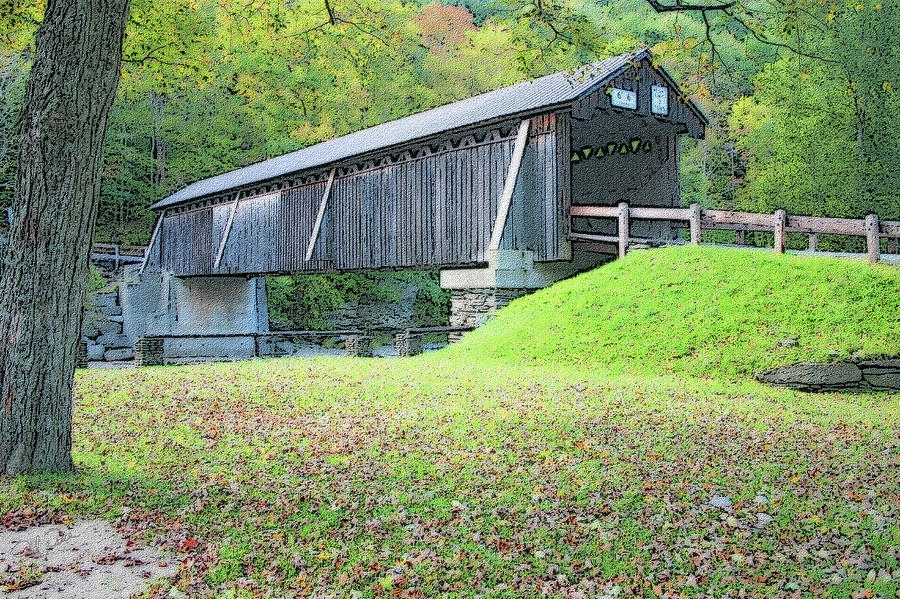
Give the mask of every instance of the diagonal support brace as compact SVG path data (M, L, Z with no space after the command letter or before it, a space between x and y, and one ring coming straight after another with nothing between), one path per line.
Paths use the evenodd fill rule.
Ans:
M516 139L513 154L498 207L496 218L493 226L489 249L493 251L499 249L509 212L513 195L524 155L530 128L530 119L526 119L521 122Z
M223 234L222 238L220 242L213 267L214 270L219 268L230 233L238 204L239 202L239 192L235 196Z
M329 174L324 193L320 203L316 219L306 251L305 260L308 261L312 259L313 252L318 238L325 211L336 173L336 169L332 168Z
M158 238L161 226L165 217L166 212L164 209L158 218L152 234L147 248L145 251L144 259L138 273L143 274L149 260L149 257Z

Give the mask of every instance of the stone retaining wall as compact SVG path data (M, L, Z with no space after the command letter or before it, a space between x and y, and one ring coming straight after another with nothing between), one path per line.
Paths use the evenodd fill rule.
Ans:
M492 318L497 311L506 306L513 300L528 294L535 290L523 289L489 288L472 288L468 289L455 289L451 291L451 303L450 326L464 326L479 327ZM462 337L463 333L451 333L449 337L451 342L457 340Z
M345 303L326 314L327 328L338 330L354 329L401 330L407 328L423 326L427 324L416 313L415 308L420 289L415 285L401 282L398 287L399 298L395 301L391 301L368 298L356 299Z
M756 378L760 381L774 386L783 387L812 392L842 391L847 392L885 391L900 391L900 358L872 360L854 360L825 364L796 364L773 369L768 371L756 373Z
M82 326L82 339L87 343L87 361L114 361L131 360L134 356L132 340L125 334L123 328L124 318L117 291L97 293L90 301L90 305L86 308Z

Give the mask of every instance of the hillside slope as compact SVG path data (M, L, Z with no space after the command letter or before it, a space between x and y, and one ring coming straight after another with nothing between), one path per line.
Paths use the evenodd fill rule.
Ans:
M869 356L900 355L900 269L837 259L775 255L770 253L708 248L684 247L638 252L513 302L492 320L449 351L453 356L562 364L641 373L683 372L700 376L742 378L760 369L803 361L830 361L855 355ZM781 346L781 340L796 339L797 346Z

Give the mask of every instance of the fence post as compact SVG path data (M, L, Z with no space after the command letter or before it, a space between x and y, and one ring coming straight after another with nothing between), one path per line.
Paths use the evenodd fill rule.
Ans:
M699 245L701 241L701 208L699 204L695 203L690 205L690 230L691 244L695 245Z
M818 233L811 233L809 236L809 252L813 253L818 251Z
M630 236L630 215L629 204L626 202L619 203L618 228L618 233L619 237L618 244L619 258L624 257L627 253L629 234Z
M879 218L877 214L867 214L865 221L865 227L867 243L868 256L868 260L871 265L877 263L880 257L880 229Z
M786 216L786 211L781 209L775 211L774 215L775 219L774 232L774 251L777 253L785 253L785 238Z

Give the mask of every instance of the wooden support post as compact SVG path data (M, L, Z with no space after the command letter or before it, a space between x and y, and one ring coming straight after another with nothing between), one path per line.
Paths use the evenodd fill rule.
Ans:
M879 218L877 214L867 214L865 221L865 228L867 244L868 261L871 265L877 263L880 258L880 229Z
M322 198L319 207L315 223L308 244L305 257L305 261L311 260L321 227L322 222L336 173L336 169L332 168L330 172Z
M741 230L736 230L735 233L735 241L736 245L744 245L745 243L745 231Z
M629 205L626 201L619 204L618 225L618 253L620 258L625 256L627 252L629 236L630 234L630 214Z
M233 223L233 221L239 201L239 197L240 191L235 196L223 234L212 269L218 269L221 262Z
M786 217L786 210L776 210L774 214L774 249L776 253L785 253L785 239Z
M887 254L898 254L898 238L892 238L888 240L887 247Z
M701 209L699 204L693 203L690 207L690 228L691 244L695 245L699 245L701 241Z
M143 273L146 267L151 252L157 240L162 223L165 216L165 210L163 210L158 218L152 234L148 246L145 251L144 259L139 270L139 273Z
M492 231L489 249L494 251L499 249L510 207L516 183L527 143L530 127L530 119L526 119L521 122L516 139L512 158L498 206L498 210Z
M809 236L809 252L818 252L818 233L811 233Z

